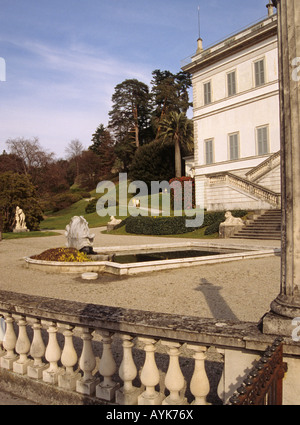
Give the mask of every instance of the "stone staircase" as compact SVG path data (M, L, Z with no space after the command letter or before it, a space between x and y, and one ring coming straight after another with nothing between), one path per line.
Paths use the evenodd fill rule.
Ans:
M245 225L243 229L237 232L232 238L255 239L270 240L281 240L281 210L277 209L266 211L262 214Z

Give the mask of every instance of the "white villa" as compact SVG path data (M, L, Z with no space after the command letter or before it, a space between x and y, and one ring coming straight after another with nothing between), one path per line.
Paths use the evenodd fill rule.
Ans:
M194 163L191 171L196 180L196 199L201 199L200 191L203 185L198 182L204 182L204 207L208 210L245 209L271 209L280 207L280 134L278 64L277 25L277 17L271 4L268 6L268 15L265 19L206 49L202 49L202 39L198 39L198 50L181 69L191 73L193 85L193 113L195 137Z

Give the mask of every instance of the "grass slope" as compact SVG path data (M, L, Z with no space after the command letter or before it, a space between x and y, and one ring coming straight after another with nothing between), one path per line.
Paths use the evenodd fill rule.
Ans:
M84 199L82 199L65 209L52 214L45 217L44 221L40 223L41 230L64 230L67 225L73 216L83 216L87 221L90 228L100 227L105 226L110 220L110 216L101 217L96 213L87 214L85 211L88 201ZM204 235L205 227L182 235L168 235L168 237L182 238L211 239L218 238L218 234L208 235ZM141 206L142 206L150 208L154 206L154 208L164 209L164 203L161 201L164 195L160 194L159 205L151 205L151 194L143 198L140 196ZM122 235L126 235L125 226L114 231L108 232L111 234ZM102 195L96 193L96 191L91 191L91 197L99 197ZM119 189L116 183L116 198L119 203ZM132 194L127 194L127 203L132 196ZM124 219L126 217L120 217L116 214L116 218L120 218ZM173 213L171 210L171 216ZM117 211L118 213L118 206Z

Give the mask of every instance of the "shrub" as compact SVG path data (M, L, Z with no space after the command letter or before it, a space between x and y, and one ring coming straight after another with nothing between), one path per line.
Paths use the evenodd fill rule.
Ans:
M27 228L32 231L38 230L40 222L43 220L43 213L40 202L37 197L35 187L32 183L30 177L26 175L11 172L8 172L0 174L0 217L2 229L3 232L10 232L13 230L15 223L15 217L16 207L19 206L24 211Z
M96 203L97 205L98 198L95 198L90 200L85 208L85 212L88 214L96 212Z
M190 227L186 227L186 217L149 217L140 216L136 217L127 217L125 227L127 233L141 234L148 235L170 235L187 233L195 229Z
M207 235L211 235L215 233L217 233L219 232L219 228L220 224L222 221L218 221L206 227L204 234Z

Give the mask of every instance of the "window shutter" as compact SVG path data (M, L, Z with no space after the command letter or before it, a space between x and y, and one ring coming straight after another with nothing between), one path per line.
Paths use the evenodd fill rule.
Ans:
M257 130L257 136L258 150L258 154L261 155L268 153L268 127L262 127L258 129Z
M228 74L227 73L228 89L228 96L231 96L236 94L236 75L235 71Z
M211 102L211 83L209 82L204 84L204 101L205 105L210 104Z
M239 151L238 138L238 134L233 134L229 136L230 154L230 160L234 160L239 158Z
M264 64L264 60L259 60L261 61L255 62L255 80L256 86L264 85L265 81Z
M205 142L205 146L206 160L206 164L210 164L213 163L213 140L209 140Z

